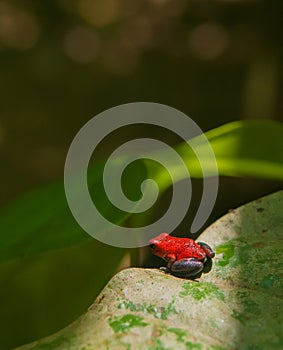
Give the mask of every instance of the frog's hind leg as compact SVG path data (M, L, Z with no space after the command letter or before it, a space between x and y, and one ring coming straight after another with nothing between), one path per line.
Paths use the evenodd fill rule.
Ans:
M185 258L187 259L182 259L174 262L171 267L170 270L172 274L179 277L195 279L201 276L204 266L203 262L198 260L199 259L191 258Z

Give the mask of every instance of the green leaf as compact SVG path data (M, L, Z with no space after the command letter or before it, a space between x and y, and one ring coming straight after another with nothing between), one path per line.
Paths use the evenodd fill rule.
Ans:
M202 135L189 141L190 147L185 143L178 144L175 148L185 162L191 177L200 178L205 174L211 176L217 175L217 167L219 175L238 177L249 177L278 180L283 180L283 124L272 120L262 120L258 121L239 121L230 123L209 131L205 134L214 152L216 158L217 166L211 156L210 150ZM152 164L146 162L150 176L158 181L161 190L168 188L170 186L171 180L166 171L156 164ZM176 179L181 180L186 178L187 174L183 167L178 167L172 162L171 168L175 175ZM154 152L157 158L166 155L166 149ZM198 153L197 157L194 151Z
M89 239L89 235L85 233L75 221L71 214L66 201L63 184L61 181L31 192L0 211L0 230L1 234L0 261L5 261L9 259L29 256L33 254L74 245ZM215 153L220 175L237 176L250 176L271 179L283 180L283 124L275 121L263 120L265 121L241 121L231 123L207 132L206 135ZM136 200L140 192L139 184L143 178L154 178L158 183L162 194L172 183L167 170L154 162L145 160L143 165L140 161L137 169L132 171L124 183L125 192ZM197 137L190 141L191 148L185 143L178 145L176 149L186 163L192 177L202 177L201 163L205 173L215 175L215 165L211 161L202 137ZM102 174L104 163L99 163L91 167L89 171L89 185L93 200L102 213L114 223L122 223L129 217L129 213L124 212L113 206L106 197L103 187ZM176 181L181 180L188 175L183 168L179 168L172 164L172 170L176 175ZM159 150L156 155L166 156L166 150ZM197 149L201 158L197 159L192 149Z
M92 239L78 224L73 217L68 206L65 195L63 183L62 180L52 184L33 191L23 196L0 211L0 230L1 234L0 257L0 261L4 261L16 258L24 258L36 254L56 249L68 247ZM124 220L129 214L114 208L104 195L102 183L102 176L103 164L99 163L91 168L89 179L90 193L95 187L97 195L95 201L105 216L110 217L113 222L118 224Z
M60 181L29 193L1 210L0 215L0 230L1 234L0 257L0 261L3 261L15 258L23 258L33 254L57 248L64 247L81 242L90 238L76 223L71 214L67 205L62 182Z
M241 121L231 123L210 131L206 134L211 144L216 156L220 175L249 177L283 180L283 123L270 120L261 120L259 121Z

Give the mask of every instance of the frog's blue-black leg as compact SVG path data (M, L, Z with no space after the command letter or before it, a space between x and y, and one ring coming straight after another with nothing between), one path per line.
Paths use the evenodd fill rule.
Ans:
M204 263L204 267L202 272L205 273L207 273L211 271L212 265L212 260L211 258L207 258L206 262Z
M207 273L211 271L212 265L212 259L215 255L215 253L209 245L203 242L197 242L197 244L201 246L204 250L206 252L207 258L205 262L204 263L203 273Z
M185 258L187 259L183 259L176 261L171 265L170 270L173 275L180 277L195 279L201 276L203 268L204 268L204 263L195 258Z

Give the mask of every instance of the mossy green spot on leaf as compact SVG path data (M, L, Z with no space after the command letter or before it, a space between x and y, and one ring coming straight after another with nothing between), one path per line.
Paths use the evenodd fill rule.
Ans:
M255 317L256 313L256 310L258 310L257 305L251 301L249 302L251 303L246 302L246 304L243 304L243 309L244 310L240 311L233 309L231 315L234 318L244 325L245 325L250 323L251 317ZM254 305L254 310L253 308Z
M119 302L118 308L121 309L126 309L132 311L138 312L140 311L148 315L148 314L152 315L156 318L160 319L167 320L169 315L172 314L177 314L177 312L174 305L175 300L173 297L167 307L158 307L151 304L142 303L142 304L137 303L137 304L131 301L124 301L120 303Z
M127 350L131 350L132 348L130 343L125 343L126 348L124 349Z
M195 343L188 341L185 343L186 349L187 350L201 350L202 348L202 344L198 343Z
M231 315L232 317L236 319L240 322L245 325L248 321L250 324L250 320L255 318L261 314L261 310L258 304L252 297L252 296L249 291L243 290L244 291L239 290L236 294L239 301L240 301L241 305L241 311L233 309Z
M128 314L121 317L115 316L110 318L109 320L109 324L115 333L125 333L130 329L134 327L143 327L147 326L147 323L143 321L143 318L139 316L131 314Z
M174 350L171 348L165 347L165 346L161 340L157 338L153 338L152 341L152 342L151 346L147 349L152 350Z
M174 305L175 300L174 297L173 297L171 301L168 305L166 309L165 307L162 311L161 315L161 319L166 320L170 314L177 314L177 312Z
M227 348L217 345L212 345L211 349L214 350L229 350Z
M154 338L153 337L152 342L151 346L147 349L152 350L172 350L174 349L165 346L161 340L157 338Z
M260 286L265 289L269 289L273 287L275 280L274 275L269 274L269 275L264 276L264 277L260 283Z
M233 309L231 315L233 318L237 319L240 323L245 324L246 324L246 323L249 319L249 318L244 312L240 312L237 310Z
M252 299L252 296L250 292L245 290L241 291L240 289L236 294L238 299L241 303L242 306L245 313L249 313L251 314L258 315L260 311L259 306L256 301Z
M190 282L185 282L183 285L183 290L178 294L182 297L190 296L194 298L195 300L199 300L203 299L207 297L214 297L222 301L224 301L225 297L223 292L211 282L204 282L200 283Z
M178 328L168 328L168 331L176 335L176 339L178 342L182 342L184 341L183 337L186 335L186 331L182 329Z
M220 266L225 266L229 264L229 260L234 256L234 245L231 243L227 243L225 244L219 245L216 249L216 254L224 253L223 254L223 256L221 260L216 263Z

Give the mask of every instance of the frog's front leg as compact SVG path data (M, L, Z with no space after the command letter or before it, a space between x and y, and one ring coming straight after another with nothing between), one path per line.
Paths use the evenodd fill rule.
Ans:
M186 278L197 278L201 276L202 271L204 267L204 263L195 258L186 258L174 262L168 267L173 275Z
M176 259L174 255L168 255L166 258L167 262L167 266L165 267L160 267L160 270L164 271L165 273L169 273L171 272L171 268L172 264L176 261Z

